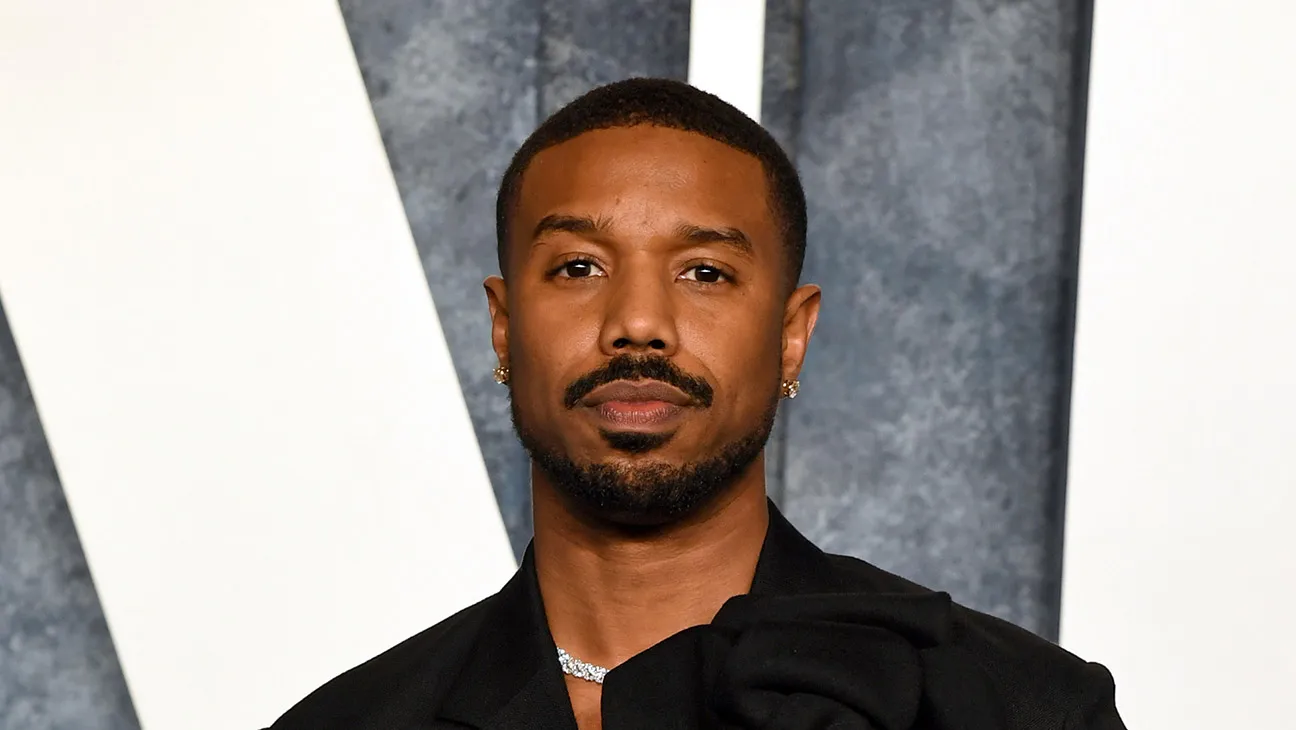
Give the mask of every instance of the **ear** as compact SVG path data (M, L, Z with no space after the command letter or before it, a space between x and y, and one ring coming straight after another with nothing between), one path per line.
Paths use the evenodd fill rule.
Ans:
M793 291L787 300L784 313L782 343L782 378L786 380L796 380L799 375L818 316L821 299L821 290L817 285L807 284L799 287Z
M491 320L491 336L492 346L496 353L499 364L507 367L509 363L508 332L507 284L500 276L490 276L483 283L486 293Z

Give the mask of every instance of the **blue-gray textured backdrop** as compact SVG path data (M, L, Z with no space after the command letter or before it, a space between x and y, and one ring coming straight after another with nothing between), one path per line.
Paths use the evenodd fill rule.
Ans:
M825 286L824 311L802 379L803 395L783 408L770 449L770 490L794 522L830 551L856 554L1050 637L1057 628L1062 488L1078 183L1082 27L1078 4L1057 0L889 0L871 3L768 0L763 121L795 157L810 201L810 236L805 278ZM512 543L519 550L531 534L526 459L512 434L504 394L494 383L481 279L494 272L492 196L511 152L544 116L596 84L636 75L687 76L689 0L341 0L343 11ZM10 730L135 730L138 726L18 357L0 311L0 726Z

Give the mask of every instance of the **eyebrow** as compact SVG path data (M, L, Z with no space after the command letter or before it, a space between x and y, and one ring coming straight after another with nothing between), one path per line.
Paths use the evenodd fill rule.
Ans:
M698 245L712 243L720 243L725 244L748 256L753 255L754 247L748 236L739 229L726 227L716 228L706 227L689 224L681 224L676 230L676 235L687 242Z
M748 256L753 255L754 247L749 237L740 229L729 227L709 227L683 223L676 227L675 234L679 239L694 245L717 243L725 244ZM537 223L532 234L532 240L539 239L543 235L553 233L568 233L589 236L606 236L611 228L610 221L590 217L560 214L552 214L544 217Z
M532 235L533 240L538 238L547 233L559 233L563 232L584 235L604 235L609 227L605 221L597 220L587 216L577 216L557 214L550 214L541 219L534 228Z

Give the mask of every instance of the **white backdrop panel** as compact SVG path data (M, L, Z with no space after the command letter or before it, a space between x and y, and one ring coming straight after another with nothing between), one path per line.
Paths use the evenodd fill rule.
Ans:
M1291 728L1288 699L1296 681L1296 635L1289 630L1296 598L1296 475L1291 466L1296 406L1296 242L1290 217L1296 209L1296 89L1295 5L1285 0L1236 3L1225 0L1098 2L1094 30L1068 494L1061 638L1066 647L1109 665L1117 680L1119 705L1131 729L1150 730L1220 727Z
M766 0L691 0L688 83L717 96L734 106L756 121L760 120L762 98Z
M292 0L27 2L0 1L0 290L141 721L146 729L259 727L322 681L496 589L513 569L513 559L340 15L332 3Z

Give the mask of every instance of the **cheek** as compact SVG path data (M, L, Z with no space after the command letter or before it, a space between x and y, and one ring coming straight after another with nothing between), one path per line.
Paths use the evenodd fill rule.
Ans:
M681 334L687 351L703 363L712 374L716 388L730 391L735 401L762 401L766 395L763 389L765 381L776 382L781 366L782 329L780 317L753 307L745 310L735 310L691 318L687 325L681 324Z
M577 371L580 364L590 362L590 352L597 349L598 324L590 320L589 309L531 306L510 320L510 358L522 374L520 386L530 393L541 395L552 392L556 388L565 388L571 380L585 373Z

